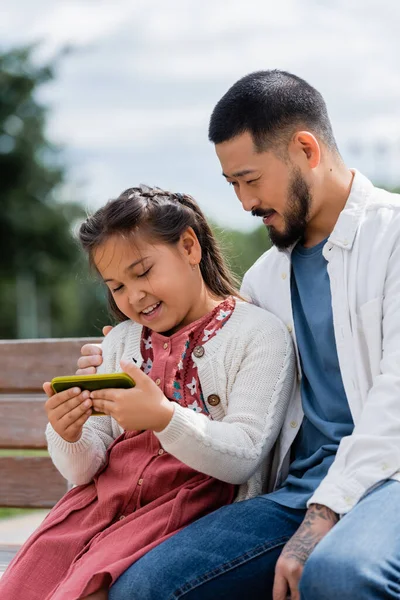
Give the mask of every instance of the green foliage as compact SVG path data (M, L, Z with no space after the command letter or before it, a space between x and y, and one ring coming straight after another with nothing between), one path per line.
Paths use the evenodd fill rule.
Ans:
M32 60L33 49L28 47L9 51L0 55L0 323L0 338L86 335L99 333L96 321L104 321L106 313L104 299L90 280L78 246L71 233L73 223L84 216L83 207L77 203L63 203L59 201L59 189L66 176L61 160L61 153L47 141L45 133L46 109L37 102L35 95L38 88L52 79L54 65L36 66Z
M244 274L259 257L272 246L267 233L266 227L262 225L250 232L245 232L229 229L223 229L214 223L212 228L220 243L224 254L231 269L241 281Z
M37 66L32 59L33 48L27 47L0 53L0 334L0 338L35 337L58 337L98 335L103 325L110 323L105 300L105 292L97 281L90 275L84 258L72 233L72 227L85 216L82 205L76 202L60 202L60 187L68 176L62 163L62 153L50 143L45 134L47 109L36 100L37 89L52 80L56 64ZM221 243L229 264L240 280L251 264L270 246L265 229L261 227L249 233L231 230L223 230L214 225L214 230Z
M36 509L11 508L1 507L0 508L0 519L6 519L14 517L18 517L37 512Z

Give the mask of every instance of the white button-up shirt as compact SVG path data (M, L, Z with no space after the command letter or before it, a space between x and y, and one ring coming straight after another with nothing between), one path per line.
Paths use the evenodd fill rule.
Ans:
M374 187L362 174L355 172L350 195L323 250L326 259L331 289L334 329L340 368L347 397L355 426L352 435L342 438L334 463L308 503L325 504L338 514L345 514L360 500L363 495L385 479L393 478L400 481L400 196ZM253 302L280 317L291 333L296 347L296 340L293 322L289 276L282 276L291 272L291 250L281 251L273 247L258 260L245 275L241 293L251 298ZM270 489L282 483L287 476L289 461L289 451L303 419L299 385L289 407L272 462Z

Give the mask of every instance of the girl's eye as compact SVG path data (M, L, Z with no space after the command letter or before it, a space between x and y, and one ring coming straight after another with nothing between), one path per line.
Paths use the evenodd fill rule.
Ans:
M112 289L112 293L115 293L119 291L123 288L123 285L121 285L116 288Z
M143 273L139 275L138 274L138 278L144 277L150 272L151 268L151 267L148 269Z

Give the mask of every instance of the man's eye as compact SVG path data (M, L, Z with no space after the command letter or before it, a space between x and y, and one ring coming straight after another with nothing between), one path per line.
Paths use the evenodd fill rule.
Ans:
M138 274L138 278L144 277L150 272L151 268L151 267L148 269L143 273L139 275Z
M245 183L250 184L257 182L259 179L259 178L255 178L257 179L250 180Z
M232 182L228 181L228 183L230 186L234 186L234 188L237 184L237 182Z

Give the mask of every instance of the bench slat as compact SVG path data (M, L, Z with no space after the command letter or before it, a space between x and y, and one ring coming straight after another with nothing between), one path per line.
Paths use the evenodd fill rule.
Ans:
M0 574L5 571L6 568L11 561L14 557L20 547L17 545L0 545Z
M24 457L0 457L0 506L10 507L43 508L52 508L68 489L68 484L53 465L50 458L44 457Z
M0 362L1 366L0 379L0 388L1 392L12 391L22 391L29 392L42 391L42 384L56 376L73 374L76 370L76 361L80 354L80 348L85 343L99 343L101 338L66 338L62 339L22 340L0 340Z
M0 394L0 448L13 448L21 449L25 448L36 449L46 448L45 430L47 422L47 416L44 408L44 404L46 400L45 394L27 395Z

